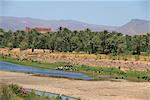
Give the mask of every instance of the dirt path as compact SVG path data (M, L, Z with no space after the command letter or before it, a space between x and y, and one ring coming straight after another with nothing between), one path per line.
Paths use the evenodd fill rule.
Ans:
M146 82L131 82L123 81L119 82L105 81L91 81L73 80L61 78L57 78L45 77L32 76L31 74L18 73L12 72L8 72L0 71L0 83L13 83L18 84L26 88L30 88L39 90L57 93L66 95L70 96L79 97L84 100L150 100L150 83Z

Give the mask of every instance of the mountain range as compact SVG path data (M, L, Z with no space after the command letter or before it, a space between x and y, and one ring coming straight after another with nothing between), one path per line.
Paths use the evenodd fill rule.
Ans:
M32 28L37 27L52 28L53 31L57 31L59 27L65 27L71 30L83 30L87 28L91 29L93 31L105 31L103 30L114 31L121 32L121 33L130 35L141 34L145 33L150 32L150 20L137 19L133 19L124 25L120 26L113 26L99 25L91 24L83 22L72 20L48 20L40 19L25 17L16 17L0 16L0 28L2 28L7 31L8 30L16 31L17 30L24 30L26 26L27 27L31 27Z

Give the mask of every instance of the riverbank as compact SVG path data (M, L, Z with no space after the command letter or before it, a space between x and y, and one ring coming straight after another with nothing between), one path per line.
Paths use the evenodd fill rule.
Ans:
M12 83L17 84L24 87L24 88L28 88L37 90L55 93L62 94L69 96L76 97L81 97L82 100L149 100L150 98L150 92L149 87L150 89L150 83L148 82L130 82L123 80L119 82L111 81L89 81L77 80L73 80L62 78L43 77L37 76L33 76L32 74L28 74L12 72L0 71L0 83L6 84L10 84Z
M123 71L122 69L116 68L107 68L90 66L80 65L72 65L71 63L59 62L50 63L35 61L30 60L26 59L12 58L13 57L3 56L5 57L0 56L0 61L3 61L12 63L22 65L29 66L37 68L47 69L52 70L56 70L56 69L65 71L69 72L82 73L89 76L90 77L96 80L104 80L119 79L123 79L131 81L150 81L150 72L148 71L139 71L131 70Z
M100 54L88 54L84 53L70 52L50 52L49 50L45 50L45 52L42 51L44 50L39 49L35 49L34 52L31 52L31 49L23 50L18 49L20 48L14 48L11 50L8 48L0 48L0 53L1 55L10 56L14 58L25 59L31 60L34 61L49 63L60 62L71 62L71 63L89 66L101 67L112 68L116 68L120 67L123 70L129 70L144 71L148 69L150 70L150 56L138 55L120 55L116 56Z
M81 100L78 98L70 97L62 95L49 92L42 91L30 89L24 88L21 86L16 85L18 84L3 84L1 85L0 83L0 100Z
M78 79L87 80L91 80L94 79L84 74L80 73L71 72L67 72L62 70L51 70L42 68L26 66L17 64L10 63L8 62L4 62L0 61L0 70L7 71L19 72L26 73L31 73L35 75L41 76L54 77L61 78L63 77L73 79Z

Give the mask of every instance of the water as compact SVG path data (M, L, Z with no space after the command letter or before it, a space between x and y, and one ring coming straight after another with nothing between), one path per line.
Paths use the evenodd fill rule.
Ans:
M47 92L36 90L34 90L37 95L50 97L55 96L53 97L60 96L60 95L55 93ZM66 100L67 97L69 100L78 100L76 98L68 96L62 95L61 94L61 98L62 100ZM29 91L31 91L31 89L26 89Z
M51 70L39 68L34 68L29 66L25 66L16 64L8 63L9 62L4 62L0 61L0 70L11 71L22 72L26 72L36 74L51 76L55 76L64 77L78 79L89 80L91 80L94 79L84 74L80 73L68 72L57 70Z

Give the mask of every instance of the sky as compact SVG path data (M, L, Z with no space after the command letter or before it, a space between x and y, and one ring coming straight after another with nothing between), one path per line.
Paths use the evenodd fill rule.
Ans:
M56 1L50 0L0 0L0 16L6 16L23 17L27 17L44 19L51 20L75 20L84 22L92 24L107 25L116 26L120 26L128 22L132 19L143 19L150 20L150 1L148 0L54 0Z

